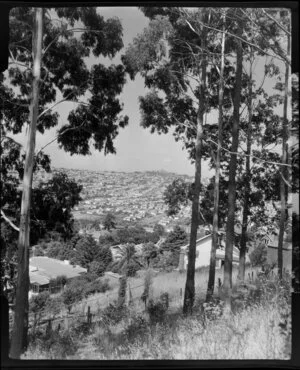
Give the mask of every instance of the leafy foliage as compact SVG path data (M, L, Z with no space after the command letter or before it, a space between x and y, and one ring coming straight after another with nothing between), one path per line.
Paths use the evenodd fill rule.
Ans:
M173 230L168 235L166 239L163 244L162 244L160 249L162 253L169 252L169 256L167 257L167 261L164 263L168 266L170 266L177 267L179 262L180 248L182 246L188 242L188 238L187 234L180 226L176 225Z
M80 285L77 284L77 282L73 282L69 284L68 284L64 290L62 294L62 299L64 304L70 313L73 305L82 299L84 295L84 286Z
M107 230L115 229L116 227L115 217L112 213L108 213L105 217L103 224L104 225L104 229Z
M74 180L69 179L65 173L62 172L58 172L53 175L52 179L45 183L40 183L38 187L34 190L32 200L32 223L35 227L31 227L31 240L33 243L45 235L48 231L55 231L62 235L64 239L71 237L73 233L73 223L72 210L74 206L78 204L81 199L80 194L82 186L77 184Z
M181 204L182 205L186 205L188 202L188 197L190 193L190 190L191 184L186 182L179 178L177 179L176 179L169 185L166 188L163 195L165 204L168 206L167 215L171 216L175 215L179 212Z

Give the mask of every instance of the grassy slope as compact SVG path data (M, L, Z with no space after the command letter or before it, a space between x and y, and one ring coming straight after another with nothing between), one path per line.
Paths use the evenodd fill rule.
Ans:
M147 313L142 312L143 304L139 300L119 322L107 325L97 324L85 332L85 323L76 322L70 327L68 332L60 333L64 338L59 337L44 349L42 342L32 344L24 357L40 359L45 358L94 359L100 360L105 359L288 359L290 344L290 327L285 321L290 319L290 303L288 297L288 283L282 286L276 282L263 281L259 283L261 295L259 300L253 297L234 300L234 313L230 317L218 316L221 305L214 306L211 312L217 317L212 320L208 310L205 314L199 304L194 317L183 317L181 313L181 301L176 298L181 287L184 287L185 275L177 272L159 274L153 278L153 295L156 300L162 292L168 292L171 299L175 302L159 322L153 322ZM196 273L196 282L198 302L204 302L201 298L206 288L207 272L203 270ZM143 276L129 279L131 286L140 285L143 281ZM99 295L100 302L104 303L103 296ZM116 283L112 291L117 291L118 287ZM280 329L279 323L283 323L284 330ZM138 293L139 296L143 290L141 286Z

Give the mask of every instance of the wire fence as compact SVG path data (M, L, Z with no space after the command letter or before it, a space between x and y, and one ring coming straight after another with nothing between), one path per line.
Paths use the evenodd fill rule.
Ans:
M97 295L90 298L86 298L73 304L72 308L68 311L67 307L63 306L54 313L49 311L49 308L41 311L34 315L31 311L29 318L29 327L34 328L46 326L46 330L60 329L63 328L68 329L73 321L82 322L89 324L103 321L103 310L111 305L116 305L118 298L118 291L113 292L97 293ZM156 299L160 297L161 292L154 289L150 295L145 299L143 299L144 283L132 286L128 283L125 298L125 305L129 307L127 314L145 313L147 310L147 303L150 298ZM183 299L184 291L182 287L178 287L168 294L168 306L169 310L174 310L181 308L183 304ZM256 269L251 269L246 272L246 279L249 283L254 282L261 272ZM222 286L222 282L219 277L216 282L216 291ZM276 272L271 271L270 277L275 279Z

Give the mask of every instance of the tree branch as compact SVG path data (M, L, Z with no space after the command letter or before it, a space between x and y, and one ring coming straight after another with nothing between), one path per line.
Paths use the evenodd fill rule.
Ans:
M287 164L283 164L279 162L275 162L264 160L260 158L253 155L250 155L242 153L236 152L232 152L229 150L225 148L221 147L221 149L231 154L235 155L244 156L248 156L256 159L262 162L276 165L283 166L292 167L291 165ZM219 145L217 143L210 139L209 139L205 141L207 142L211 142L215 144L215 145Z
M20 231L19 227L16 226L5 214L3 210L1 210L1 215L4 220L15 230L19 232Z
M291 33L286 29L274 18L267 12L263 9L262 8L263 13L270 19L278 25L281 30L285 32L288 36L291 36Z
M55 141L61 136L65 134L66 132L76 130L82 128L82 127L86 121L86 120L82 122L80 126L67 128L65 130L59 134L53 139L45 145L36 153L36 157L37 157L39 153L43 151L43 149L44 149Z
M287 58L283 56L279 57L275 55L272 55L268 53L262 49L258 46L242 38L227 31L220 30L213 27L209 26L205 24L200 21L197 22L202 25L204 27L212 30L218 32L224 33L227 35L238 39L244 43L245 43L253 47L257 50L264 54L274 58L276 58L284 62L286 62L291 65L291 61L287 59ZM186 18L186 23L188 24L192 31L199 35L199 34L190 23Z

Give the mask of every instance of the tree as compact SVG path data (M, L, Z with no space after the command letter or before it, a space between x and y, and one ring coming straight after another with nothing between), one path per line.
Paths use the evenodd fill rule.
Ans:
M92 261L89 266L89 269L90 273L97 275L98 277L103 276L104 273L106 269L107 265L103 262L96 261Z
M218 144L215 162L214 197L213 225L212 234L212 244L210 258L209 276L208 281L207 290L206 301L208 301L212 298L214 290L215 278L216 252L218 245L219 209L220 187L220 164L221 150L223 138L223 111L224 89L224 77L225 55L225 36L226 10L223 9L222 14L223 21L222 30L221 48L220 67L220 81L219 85L218 108Z
M141 268L143 266L136 256L135 246L132 244L125 244L121 250L121 258L114 263L113 266L113 270L114 270L123 275L126 277L129 276L134 276L137 270Z
M183 179L179 178L174 180L171 184L167 186L163 194L164 199L164 203L168 206L167 213L168 216L172 216L177 214L179 212L181 204L182 205L186 205L188 201L188 196L190 188L190 184L186 182Z
M67 308L70 314L72 308L74 304L75 303L79 301L83 298L83 294L84 288L82 285L79 285L72 283L69 285L67 285L63 292L62 297L62 299L64 304Z
M36 326L41 318L46 307L50 299L50 293L45 291L31 297L29 302L29 306L30 312L32 312L34 316L34 322L33 326L35 331Z
M142 126L151 128L151 132L167 133L172 126L174 127L173 134L176 140L182 140L195 166L195 178L192 199L192 214L190 247L184 308L185 313L191 312L193 306L194 296L195 255L197 232L199 221L199 196L201 188L201 159L211 155L210 145L203 145L206 138L203 118L216 104L214 97L215 93L214 89L210 88L211 96L207 90L210 86L215 86L215 76L211 74L208 65L208 59L218 51L209 25L220 21L219 14L217 15L209 9L201 9L190 11L180 8L173 9L169 8L154 9L143 9L152 20L147 30L130 45L123 60L132 76L138 70L145 79L145 85L152 90L144 97L139 99L142 112ZM232 80L227 85L226 93L230 95L232 88ZM226 76L232 74L232 67L227 65ZM208 86L206 75L211 75L212 84ZM155 16L162 13L165 17Z
M73 236L73 221L72 210L74 206L78 204L81 199L80 194L82 186L77 184L74 180L68 178L67 174L63 172L56 172L48 182L41 182L36 189L33 190L32 209L32 216L31 239L32 243L36 243L41 238L45 236L48 232L53 231L58 232L64 240Z
M165 233L165 229L163 225L156 223L153 228L153 233L158 235L160 237L164 235Z
M98 255L99 251L99 246L95 240L91 235L84 235L79 238L75 245L74 257L72 258L71 262L79 265L85 268L89 268L90 264L94 261L96 260L96 256Z
M32 181L33 165L35 146L35 139L38 114L40 81L41 71L42 42L43 36L43 8L36 8L33 31L33 65L32 72L33 76L32 85L32 94L30 104L30 124L28 134L24 171L20 223L20 228L18 246L18 270L15 311L14 322L10 352L11 358L19 358L20 354L26 349L27 343L28 317L29 264L28 265L29 253L30 211L30 204Z
M288 145L289 131L288 108L288 102L290 91L289 83L290 75L290 64L286 60L285 67L284 97L283 108L283 114L282 137L282 164L280 171L281 178L280 181L280 192L281 208L279 229L278 248L278 273L280 278L282 278L283 262L283 240L285 225L287 218L287 184L290 178L287 166L288 162ZM287 39L287 56L290 57L290 37L288 34Z
M170 257L167 262L168 266L170 266L177 267L179 263L180 247L184 245L188 242L188 236L187 234L180 226L176 225L173 230L168 235L166 239L161 246L160 249L161 252L170 252Z
M232 134L231 155L229 167L228 199L228 214L226 228L226 246L225 251L224 274L224 289L226 310L231 310L231 299L232 277L232 258L234 239L234 222L235 212L236 190L236 182L235 180L237 164L237 155L239 136L240 105L241 97L242 68L243 58L243 49L241 40L236 40L236 65L235 90L233 100L234 109L233 113ZM237 36L241 38L243 31L243 22L239 19L237 23Z
M115 216L111 213L109 211L105 217L103 224L104 225L104 229L110 231L111 229L115 229L116 227Z
M105 153L115 153L113 142L119 128L123 128L128 122L128 117L119 116L122 108L116 96L120 93L125 82L125 72L121 65L107 67L97 65L88 70L83 60L92 53L96 56L114 56L123 46L121 38L122 34L121 25L117 19L104 20L97 12L95 8L60 8L53 10L34 9L27 8L14 8L10 13L10 42L9 46L11 67L9 67L8 82L15 86L14 90L3 89L6 97L11 96L11 100L5 99L5 113L2 133L12 132L13 134L21 132L24 122L30 122L23 181L23 197L21 211L19 246L19 267L15 321L12 338L11 353L12 358L19 358L26 347L28 312L28 262L30 194L34 162L35 136L35 129L43 133L45 129L55 126L58 122L58 114L53 111L54 106L69 100L79 105L68 116L69 125L62 126L56 139L65 150L73 154L89 154L89 141L93 138L95 148L100 151L103 149ZM88 90L91 97L83 101L79 100ZM62 94L62 100L56 100L57 89ZM12 115L6 114L10 105L14 107ZM53 11L60 22L52 22ZM75 33L81 33L79 38ZM27 110L30 102L30 112ZM34 59L32 62L32 50Z

